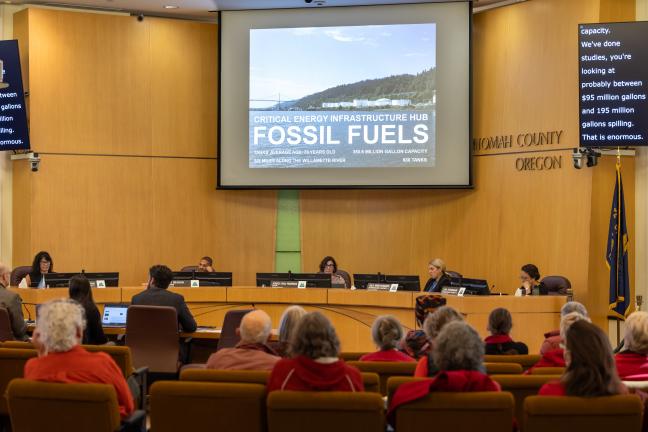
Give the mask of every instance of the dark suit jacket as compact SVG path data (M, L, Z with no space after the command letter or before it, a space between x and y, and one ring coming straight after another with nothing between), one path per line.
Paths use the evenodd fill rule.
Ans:
M11 324L12 332L16 340L27 340L26 327L22 311L22 300L19 295L11 291L7 290L4 286L0 285L0 307L7 310Z
M442 288L446 286L450 286L450 278L447 274L443 273L440 278L438 282L434 288L433 290L432 287L435 281L434 279L430 278L427 282L424 288L425 293L426 292L440 292Z
M197 326L194 318L188 308L182 295L168 291L169 290L151 287L134 296L131 301L132 305L167 306L176 308L179 324L183 332L192 332L196 331Z

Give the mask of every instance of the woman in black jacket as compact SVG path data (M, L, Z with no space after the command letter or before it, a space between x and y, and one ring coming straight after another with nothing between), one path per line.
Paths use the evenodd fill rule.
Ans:
M98 309L95 304L93 299L89 281L84 275L76 275L70 278L69 289L69 297L75 300L81 304L85 310L86 324L82 342L83 344L100 345L104 344L108 341L102 329L101 318Z
M527 345L521 342L514 342L509 335L512 328L512 316L508 310L504 308L496 308L489 314L488 331L492 334L485 339L485 355L505 355L528 354L528 349Z

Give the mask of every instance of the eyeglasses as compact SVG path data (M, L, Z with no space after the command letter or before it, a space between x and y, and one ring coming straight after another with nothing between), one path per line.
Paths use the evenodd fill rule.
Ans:
M333 267L336 265L332 263L328 263L324 266L329 267Z

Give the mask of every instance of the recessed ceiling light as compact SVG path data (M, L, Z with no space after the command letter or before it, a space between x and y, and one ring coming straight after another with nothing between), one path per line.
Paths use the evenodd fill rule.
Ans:
M165 5L164 8L167 9L178 9L179 7L180 6L172 5Z

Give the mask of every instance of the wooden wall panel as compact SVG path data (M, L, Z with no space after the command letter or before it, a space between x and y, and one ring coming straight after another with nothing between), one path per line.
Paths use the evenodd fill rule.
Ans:
M20 13L29 14L30 52L31 114L34 120L31 131L33 148L42 152L47 152L214 157L216 152L217 62L217 26L212 24L149 18L139 22L133 17L35 9L30 9Z
M32 176L33 190L31 197L31 240L28 247L16 251L14 264L29 264L34 253L44 248L53 255L57 271L121 271L121 285L135 286L145 281L149 265L163 263L177 270L186 265L194 265L202 255L213 255L217 270L234 271L236 284L254 285L256 269L272 269L274 254L273 244L275 192L235 192L215 191L210 185L214 170L213 160L190 159L74 156L44 155L39 173L24 172L20 175Z

